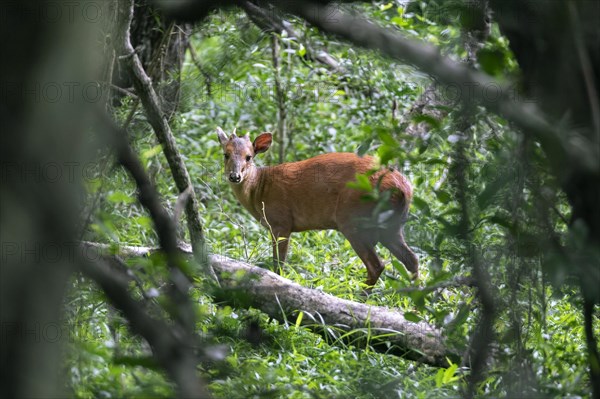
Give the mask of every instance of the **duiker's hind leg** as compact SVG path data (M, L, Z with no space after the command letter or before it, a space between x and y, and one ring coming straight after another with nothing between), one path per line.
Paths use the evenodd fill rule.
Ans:
M373 242L367 238L368 236L364 234L350 233L344 231L343 233L350 243L352 247L367 268L367 279L366 284L371 287L374 286L384 269L384 267L375 250L376 242Z
M385 247L389 249L394 256L403 263L407 270L413 274L413 279L418 279L418 274L419 262L417 257L413 251L408 247L404 239L402 229L398 233L389 235L382 238L381 242Z

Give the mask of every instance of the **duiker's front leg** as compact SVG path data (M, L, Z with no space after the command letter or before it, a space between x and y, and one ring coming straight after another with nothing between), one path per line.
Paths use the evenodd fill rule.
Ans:
M281 274L283 265L286 259L288 250L289 240L291 232L273 231L272 234L273 256L273 262L276 274Z

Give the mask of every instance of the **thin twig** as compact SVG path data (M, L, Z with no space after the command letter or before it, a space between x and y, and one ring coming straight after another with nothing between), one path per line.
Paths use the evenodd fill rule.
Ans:
M209 99L212 95L212 77L201 64L198 59L196 52L191 42L188 42L187 45L192 61L198 70L202 75L204 79L206 88L207 96Z
M161 54L163 47L171 33L175 24L173 21L163 35L155 53L150 62L148 69L148 73L151 77L153 74ZM126 130L129 126L138 107L140 102L140 98L135 98L130 111L125 120L123 127ZM136 52L132 53L128 53L119 57L119 59L124 60L126 63Z
M137 100L139 99L137 95L133 92L124 88L118 86L112 83L106 82L105 83L106 85L111 88L121 93L122 94Z
M277 114L277 132L276 136L279 142L279 163L283 163L285 158L286 138L286 115L287 113L285 104L286 102L286 96L281 81L281 69L279 45L279 40L276 33L271 33L271 38L272 58L274 73L275 91L278 111Z
M448 288L472 287L476 287L475 280L471 277L457 277L451 280L441 282L437 284L431 286L421 287L414 286L401 288L394 291L396 292L404 293L415 292L430 292Z
M594 75L594 70L585 46L576 6L573 2L567 2L567 6L569 11L569 15L577 52L583 77L585 82L585 87L590 107L596 139L596 144L600 143L600 102Z

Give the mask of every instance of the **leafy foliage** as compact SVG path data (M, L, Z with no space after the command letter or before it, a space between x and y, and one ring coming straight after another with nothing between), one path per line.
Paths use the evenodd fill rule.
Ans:
M408 320L424 320L443 328L452 345L464 352L481 310L472 289L466 285L437 287L457 276L469 276L470 253L461 234L463 205L468 211L472 245L491 277L500 308L494 329L497 341L489 376L479 387L481 396L586 396L585 341L575 295L562 285L569 278L552 273L551 265L563 259L551 249L551 241L563 243L576 239L565 234L569 208L555 181L545 171L545 158L536 144L519 138L504 121L479 109L466 132L456 128L463 115L459 107L447 106L438 118L421 113L402 121L392 117L393 104L398 104L398 115L406 115L431 82L409 67L386 60L372 52L355 49L293 21L314 46L325 48L339 60L346 72L339 75L303 58L306 50L296 38L279 37L282 49L282 77L287 97L289 142L283 143L287 161L298 160L333 150L376 154L383 164L394 165L412 180L415 194L406 233L408 244L417 250L421 265L420 290L410 290L411 282L403 266L384 250L380 251L387 264L385 276L368 299L360 296L366 270L344 237L330 230L294 235L291 242L289 261L282 275L304 285L350 299L396 308L405 312ZM334 345L290 322L281 325L256 311L236 310L216 304L205 294L203 276L199 276L194 296L200 317L198 328L209 341L208 350L214 352L200 367L215 397L352 397L371 398L408 397L423 398L460 396L469 370L459 363L440 370L338 342ZM203 71L188 59L182 72L182 110L171 123L202 204L203 225L211 251L267 266L271 248L267 233L237 202L221 176L221 151L215 132L215 126L253 135L276 128L277 112L269 35L259 30L238 10L214 13L196 29L192 42ZM76 397L172 397L174 388L149 360L149 348L131 333L96 288L76 279L66 305L72 336L67 363L69 391ZM156 245L151 221L135 199L136 189L124 172L110 168L113 160L106 156L89 182L91 222L84 238L117 244ZM362 10L386 25L441 46L446 53L457 58L464 56L460 31L451 15L444 19L424 2L417 8L396 8L391 4L360 6ZM131 138L163 197L165 207L172 211L178 194L167 165L141 111L126 100L114 111L122 122L134 111ZM165 277L158 258L133 260L128 266L141 282L131 288L132 294L150 301L160 301ZM479 67L488 74L507 77L515 73L515 63L496 27L479 55ZM464 146L466 188L454 184L457 142ZM427 135L405 134L407 124L426 124ZM262 338L255 343L247 337L251 325L257 326ZM266 165L275 163L276 147L258 161ZM364 177L358 176L354 187L370 191ZM465 205L458 199L463 189ZM186 239L183 226L178 233Z

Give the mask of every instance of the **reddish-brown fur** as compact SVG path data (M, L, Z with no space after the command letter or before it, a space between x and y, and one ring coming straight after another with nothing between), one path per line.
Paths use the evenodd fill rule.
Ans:
M342 232L365 265L368 273L367 284L371 286L375 284L384 268L375 250L375 246L379 241L395 255L416 278L418 274L418 259L404 241L403 228L412 196L412 188L405 176L395 170L381 169L370 177L371 184L378 187L380 191L392 190L389 217L382 226L365 225L365 220L372 216L376 202L366 202L360 198L365 193L347 187L348 182L354 181L357 173L365 173L374 167L374 159L370 157L360 157L351 153L332 153L320 155L306 160L269 167L257 168L253 161L255 155L268 149L272 139L270 133L261 133L252 144L248 135L239 138L234 133L229 137L218 127L218 135L225 154L225 172L240 203L258 220L271 231L273 240L273 256L276 264L284 263L287 253L290 233L310 230L333 229Z

